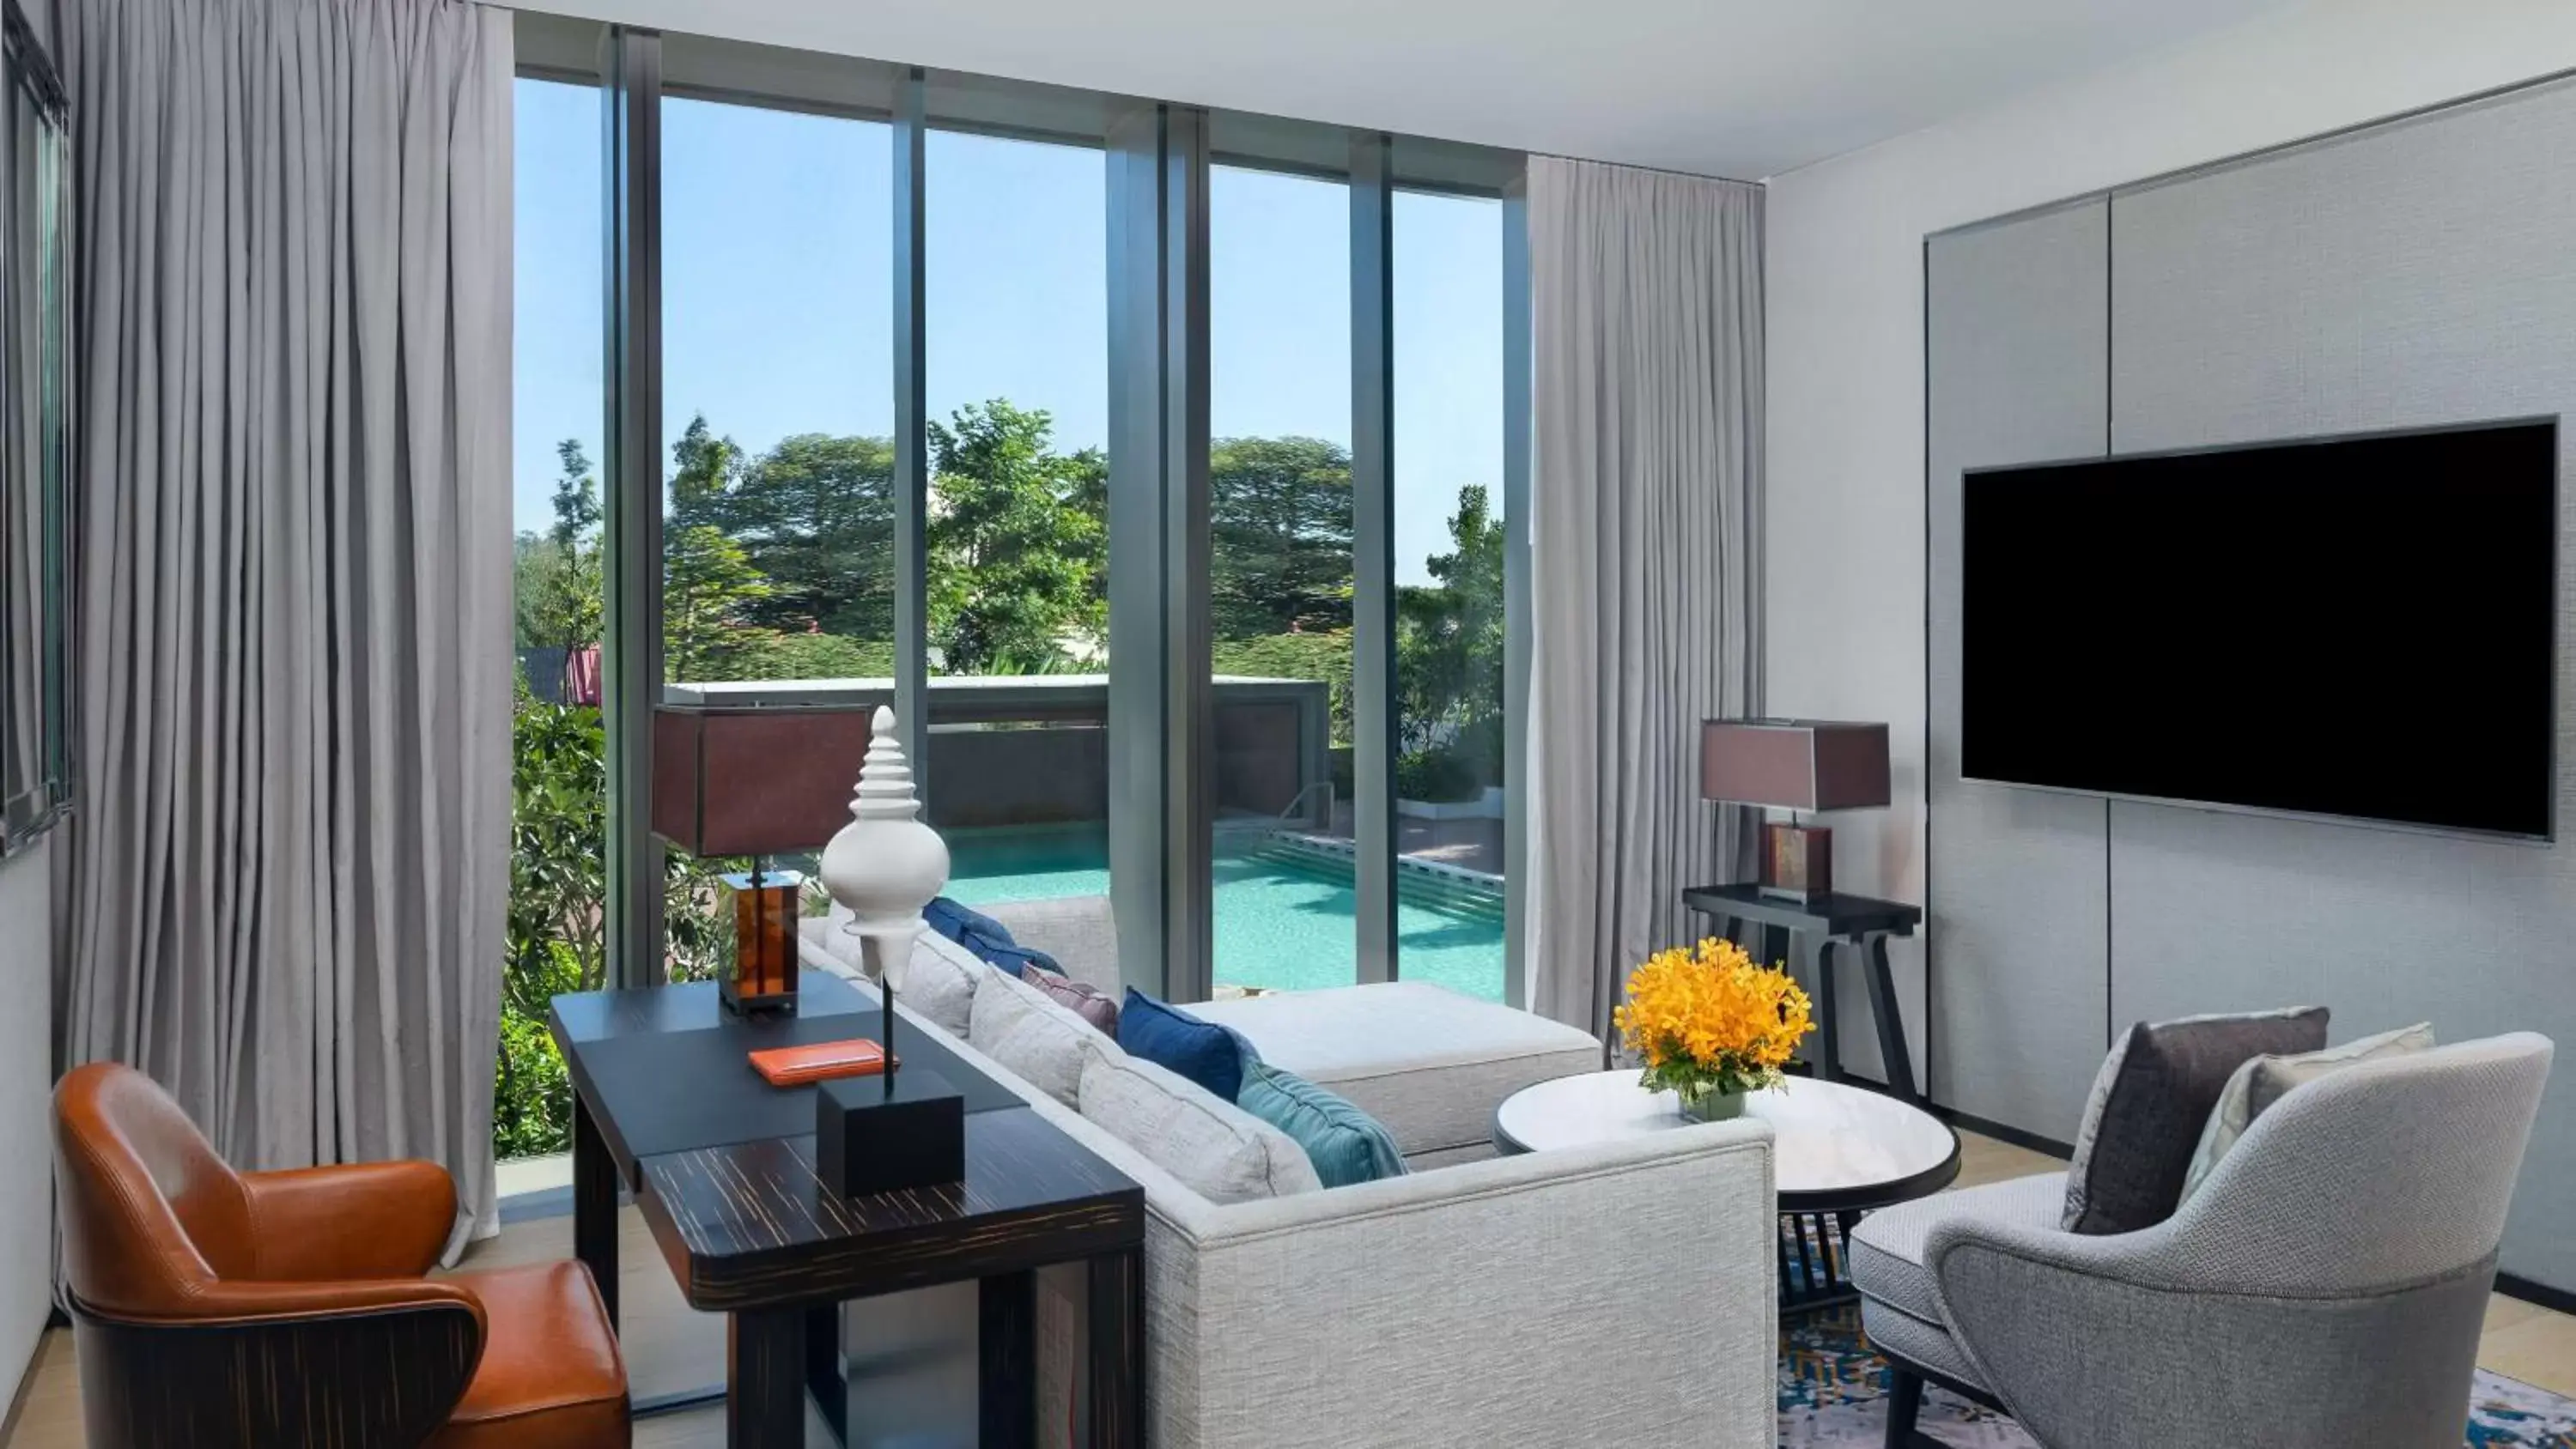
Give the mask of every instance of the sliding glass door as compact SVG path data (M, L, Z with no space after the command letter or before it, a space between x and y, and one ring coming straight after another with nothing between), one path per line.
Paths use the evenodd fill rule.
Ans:
M1211 166L1208 186L1210 618L1215 787L1212 877L1214 982L1218 990L1289 990L1353 984L1356 975L1353 743L1354 570L1351 453L1349 185L1340 179L1230 165Z
M1398 958L1401 974L1493 1000L1504 997L1506 759L1511 735L1504 706L1506 659L1503 310L1503 206L1499 199L1405 190L1393 195L1393 499Z

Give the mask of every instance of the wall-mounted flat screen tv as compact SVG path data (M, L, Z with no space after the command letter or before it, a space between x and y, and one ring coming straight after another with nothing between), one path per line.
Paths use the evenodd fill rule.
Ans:
M1961 773L1975 779L2098 794L2518 837L2552 837L2558 593L2557 422L2552 419L1977 471L1964 477Z

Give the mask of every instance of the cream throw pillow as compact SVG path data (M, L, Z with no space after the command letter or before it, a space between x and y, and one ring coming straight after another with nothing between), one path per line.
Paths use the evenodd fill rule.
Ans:
M918 1012L952 1036L963 1041L970 1036L972 1007L983 979L994 973L985 963L933 931L925 930L916 940L902 975L896 980L898 1002Z
M917 939L903 972L896 978L897 1000L959 1040L967 1038L977 978L987 969L982 962L926 928ZM808 916L799 921L803 937L863 981L865 977L861 938L850 931L855 916L847 908L834 903L827 916Z
M1202 1196L1220 1203L1268 1198L1321 1189L1322 1183L1306 1151L1286 1134L1159 1066L1120 1052L1101 1052L1086 1062L1081 1079L1078 1112Z
M2188 1202L2254 1121L2291 1089L2357 1063L2432 1049L2435 1037L2427 1022L2316 1051L2289 1055L2261 1055L2248 1059L2231 1075L2206 1123L2185 1178L2181 1202Z
M1078 1090L1087 1061L1110 1047L1105 1038L1081 1018L1009 974L987 967L973 999L967 1041L976 1049L1071 1110L1077 1108Z

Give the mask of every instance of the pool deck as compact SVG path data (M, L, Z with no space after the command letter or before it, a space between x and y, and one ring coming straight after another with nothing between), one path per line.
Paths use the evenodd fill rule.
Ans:
M1497 876L1505 874L1504 822L1493 819L1430 820L1400 815L1397 820L1397 848L1399 854ZM1330 834L1345 839L1355 838L1354 808L1348 800L1336 801Z

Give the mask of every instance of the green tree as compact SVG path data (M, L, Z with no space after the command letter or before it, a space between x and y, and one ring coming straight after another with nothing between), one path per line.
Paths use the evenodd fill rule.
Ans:
M959 409L948 425L930 425L934 496L927 532L930 632L945 674L977 674L1006 663L1021 669L1041 668L1064 651L1067 635L1092 627L1093 566L1101 525L1082 505L1088 466L1051 450L1051 417L998 400Z
M558 546L569 548L588 540L603 518L597 482L579 439L566 439L558 442L557 450L562 469L552 501L556 520L549 535Z
M701 516L742 544L752 565L768 579L772 592L752 607L749 617L763 626L792 633L815 627L828 634L882 642L893 637L894 561L893 443L885 438L804 434L789 437L736 469L728 487L701 503Z
M1349 453L1339 445L1310 437L1215 439L1210 451L1212 562L1210 585L1212 621L1217 636L1236 639L1284 633L1346 630L1352 626L1353 528Z
M523 532L516 541L514 552L514 601L517 646L575 649L597 644L601 635L604 587L597 529L601 516L597 484L579 440L566 439L557 446L563 469L553 496L554 522L545 533Z
M680 439L671 444L673 471L668 487L670 527L674 530L702 525L722 527L726 492L740 466L743 451L731 438L714 436L703 413L695 414Z
M1400 750L1408 757L1439 751L1452 756L1480 783L1499 783L1502 758L1501 714L1505 657L1504 526L1490 511L1490 494L1482 485L1462 488L1457 511L1448 522L1453 551L1428 557L1424 566L1436 585L1400 587L1396 602Z
M664 631L665 679L672 681L714 681L749 677L775 635L750 623L749 610L769 594L769 583L750 563L743 548L714 525L701 523L675 526L666 534L664 565Z

